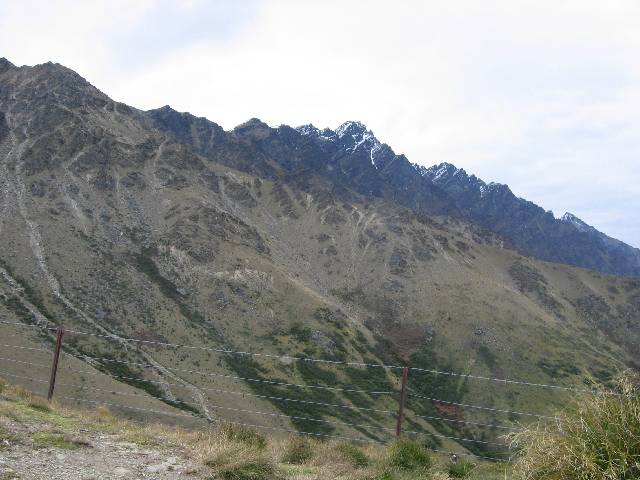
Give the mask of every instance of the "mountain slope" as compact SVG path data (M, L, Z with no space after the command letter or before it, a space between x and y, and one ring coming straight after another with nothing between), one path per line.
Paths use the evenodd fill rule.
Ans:
M508 244L525 254L545 260L569 264L608 273L640 277L640 250L608 237L600 232L581 229L571 222L556 218L533 203L516 197L506 185L484 182L449 164L442 164L427 168L410 163L404 155L396 155L389 146L381 142L360 122L346 122L334 131L329 129L320 130L312 125L301 126L294 130L286 126L271 128L255 119L227 134L217 125L204 119L177 112L168 107L149 112L157 127L169 133L179 141L189 144L199 153L238 169L272 177L279 176L295 182L303 189L310 173L328 179L333 188L351 190L370 197L391 200L420 213L455 216L478 224L502 236ZM247 163L241 149L252 151L252 161Z
M396 396L373 393L395 390L398 371L298 361L287 358L235 356L215 351L219 349L366 363L402 364L545 383L581 385L595 378L606 382L616 370L639 363L640 282L576 268L532 260L504 247L503 239L458 217L427 216L405 206L410 196L393 192L393 175L403 176L406 159L359 133L362 126L347 124L329 140L288 127L273 129L254 119L228 133L209 121L163 109L146 113L113 101L75 73L57 64L7 68L0 75L0 109L4 134L0 139L0 317L28 322L48 321L110 338L68 335L66 352L106 374L138 380L123 380L172 406L189 406L209 418L226 418L326 434L350 433L385 441L395 419L373 410L396 411ZM497 454L505 453L484 444L454 444L450 436L498 437L501 431L487 431L472 423L510 424L521 419L492 410L449 408L420 396L518 411L542 411L565 402L562 393L417 372L411 376L407 423L433 445ZM415 186L426 190L416 201L442 215L451 196L420 176ZM278 400L284 398L357 406L366 410L345 409ZM201 347L184 349L129 342L128 338ZM341 385L345 390L304 389L299 385ZM30 342L48 344L50 338L24 334ZM90 389L75 392L92 399Z
M510 241L512 245L525 253L545 260L566 263L605 272L633 276L640 276L640 250L608 237L569 213L560 219L531 202L516 197L506 185L493 183L487 184L473 175L469 176L465 171L447 163L427 168L420 168L419 171L423 177L448 192L467 218L499 234Z

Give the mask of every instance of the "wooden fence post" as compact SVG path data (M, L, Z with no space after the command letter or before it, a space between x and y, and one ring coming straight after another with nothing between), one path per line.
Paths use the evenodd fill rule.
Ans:
M399 402L399 407L397 419L396 433L396 437L400 437L402 430L402 424L404 415L404 411L406 395L406 389L408 377L408 367L403 367L402 380Z
M57 370L64 332L64 330L62 327L58 327L57 332L56 343L54 351L51 372L50 377L49 388L47 398L48 401L51 401L53 396L55 385Z

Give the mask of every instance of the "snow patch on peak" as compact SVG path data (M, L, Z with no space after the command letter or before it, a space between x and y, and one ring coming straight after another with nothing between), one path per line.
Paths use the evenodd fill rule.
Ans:
M324 140L335 140L336 136L335 132L327 128L321 130L312 124L305 124L307 125L302 125L295 128L301 135L317 138Z
M295 128L300 134L307 136L314 136L319 134L319 129L312 124L305 124L307 125L302 125Z
M426 176L428 172L428 168L422 165L420 165L416 163L413 163L411 164L414 169L420 176L424 177Z
M450 163L445 162L428 168L420 167L416 169L423 177L432 182L438 184L456 184L458 188L469 189L478 193L481 198L493 193L500 193L509 191L508 185L492 182L488 184L474 175L469 175L463 168L459 168Z
M464 171L447 162L444 162L437 165L427 168L423 167L418 171L422 176L428 179L433 182L436 182L444 178L456 176L459 173Z
M372 165L377 168L376 156L384 150L384 144L380 143L371 130L368 129L363 123L355 121L348 121L339 126L335 131L335 135L342 145L345 150L352 153L362 148L369 153L369 157Z
M352 154L356 152L367 155L373 167L377 169L389 163L389 160L396 156L393 150L386 144L380 142L374 135L362 122L356 121L347 121L334 130L327 129L320 130L312 124L302 125L295 128L302 135L310 137L320 141L326 145L324 142L330 142L342 150Z
M372 148L371 147L370 156L371 164L375 167L377 168L374 160L378 152L382 151L383 146L379 142L375 144L374 144Z
M561 221L568 223L574 226L578 230L583 232L590 231L593 227L587 224L582 220L570 212L566 212L561 218Z
M346 135L356 136L361 135L367 133L372 135L372 132L362 123L358 121L346 121L335 130L335 132L339 139Z

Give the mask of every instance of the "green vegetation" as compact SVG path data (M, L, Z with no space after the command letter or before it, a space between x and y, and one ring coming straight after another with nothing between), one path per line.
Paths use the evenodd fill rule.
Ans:
M359 448L354 445L350 443L342 442L344 443L340 443L336 446L336 450L340 453L342 457L350 463L353 467L358 468L363 468L369 466L371 462L370 458Z
M134 265L138 270L146 275L149 280L156 284L161 293L168 299L175 303L183 317L196 325L205 326L204 331L209 338L213 340L220 341L221 337L214 327L206 321L203 315L192 306L187 304L180 294L177 286L170 280L163 276L153 258L158 253L156 247L150 248L142 248L140 252L132 255L132 261Z
M543 359L539 360L537 364L546 374L552 378L560 378L574 376L580 374L580 370L571 362L571 359L564 358L559 360Z
M377 425L385 419L376 412L366 412L344 408L333 408L306 402L301 390L285 386L262 382L248 382L248 386L258 394L269 397L274 407L287 415L295 418L290 419L297 430L304 432L318 434L330 434L336 430L332 424L309 420L306 418L323 419L332 417L347 423ZM332 367L312 362L297 361L293 367L304 383L311 385L345 385L344 388L363 389L374 391L392 390L393 386L382 376L369 374L360 369L345 368L341 369L348 379L341 379ZM240 377L275 382L290 383L283 379L276 377L265 367L249 357L224 358L229 368L236 372ZM324 403L333 405L348 404L345 398L362 408L371 405L376 398L374 394L370 395L357 392L344 392L344 397L332 390L313 389L313 402ZM359 427L353 427L362 434L377 440L377 431ZM299 401L283 401L279 398L286 398Z
M456 478L467 478L476 465L471 462L464 460L462 460L449 466L448 471L449 476Z
M277 467L273 460L266 455L262 453L229 449L229 450L220 452L215 456L209 460L205 461L205 465L212 468L216 473L218 478L225 480L269 480L277 478Z
M7 262L0 258L0 267L5 269L14 280L16 280L21 287L24 297L36 307L40 313L50 320L55 322L55 316L49 312L39 291L35 290L27 281L18 275L14 271ZM18 298L14 296L7 299L5 304L11 308L16 314L28 323L31 323L33 316L22 304Z
M19 475L14 472L5 472L1 474L0 475L0 480L10 480L19 479Z
M532 266L516 261L511 266L508 271L520 291L526 294L535 294L543 306L552 311L558 313L561 308L561 304L549 293L548 286L548 280L542 273Z
M74 449L79 448L79 445L67 439L64 434L52 432L43 431L34 433L32 437L34 447L39 448L51 447L63 449Z
M431 457L426 448L413 441L407 440L399 440L391 445L388 462L389 466L403 471L416 470L426 470L431 467L432 463Z
M597 394L578 397L575 410L559 414L558 429L544 423L537 424L513 436L514 443L520 448L521 455L516 465L518 477L524 480L628 480L640 478L640 384L638 375L627 374L619 381L620 395L613 395L605 391Z
M266 448L267 444L267 439L265 435L253 429L241 425L227 424L229 423L220 425L220 430L227 440L239 443L262 450Z
M282 462L291 464L300 465L305 463L312 458L314 451L312 443L309 439L301 437L294 437L288 444L282 458Z
M301 343L305 343L310 341L312 335L312 331L310 327L305 326L300 322L294 322L290 328L288 333Z

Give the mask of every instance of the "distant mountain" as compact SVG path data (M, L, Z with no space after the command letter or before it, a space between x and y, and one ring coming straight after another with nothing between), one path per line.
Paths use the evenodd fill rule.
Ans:
M454 213L456 209L450 198L443 190L416 174L413 166L404 155L396 155L388 145L380 143L361 122L346 122L334 131L329 129L320 130L312 125L301 126L295 129L288 126L270 127L257 119L253 119L225 133L220 126L205 119L195 117L187 113L179 113L166 106L149 112L157 127L188 144L201 154L232 167L274 179L281 179L304 188L320 183L327 184L334 193L350 198L350 192L380 199L389 199L423 213L440 214Z
M302 187L308 186L311 178L328 180L335 191L347 196L350 191L376 198L390 200L423 214L451 216L468 220L501 236L507 244L524 254L548 261L559 262L607 273L640 277L640 251L591 228L584 228L565 218L558 220L549 212L529 201L516 197L507 185L485 182L446 162L429 168L410 163L404 155L397 155L390 146L379 141L363 123L352 121L346 122L334 130L318 128L310 124L293 129L287 126L272 128L254 118L228 133L215 123L164 107L149 112L160 128L192 146L197 151L233 167L274 178L284 178ZM249 163L241 152L248 149L254 152Z
M495 183L487 183L447 162L428 168L416 166L416 171L424 178L446 191L466 218L502 236L523 253L545 260L570 264L603 272L632 276L640 276L640 250L603 234L568 212L560 220L532 202L516 197L506 185Z

